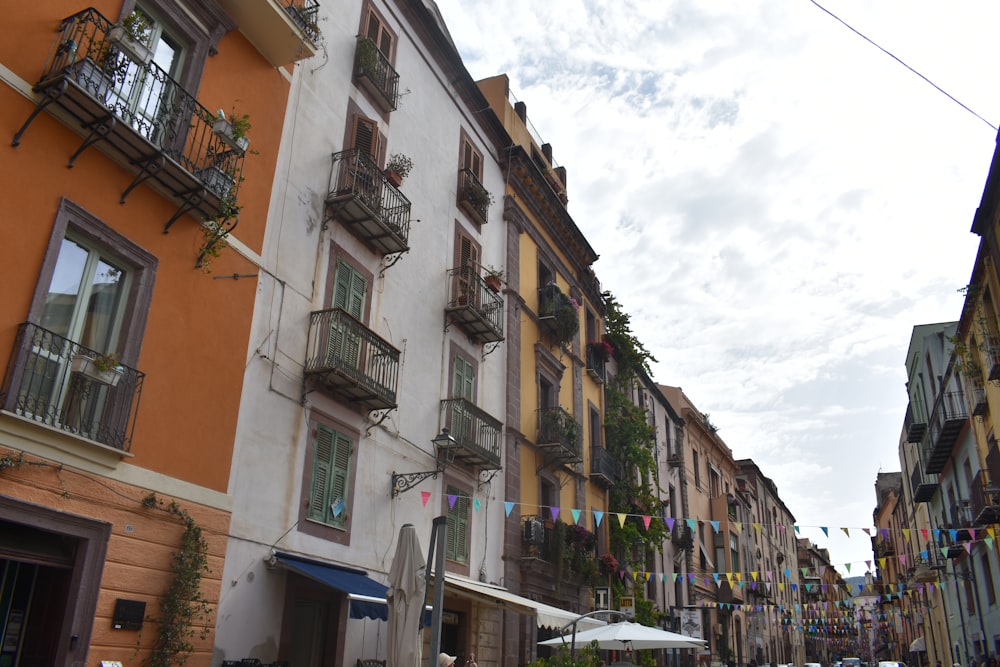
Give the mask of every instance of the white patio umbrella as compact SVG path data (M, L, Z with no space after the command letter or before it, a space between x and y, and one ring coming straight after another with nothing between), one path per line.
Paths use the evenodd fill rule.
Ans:
M702 648L706 644L702 640L648 626L630 622L619 622L588 630L577 632L575 638L575 648L587 647L595 640L601 649L634 650L664 648ZM540 644L549 646L570 645L573 641L573 635L569 634L540 642Z
M419 634L423 616L425 596L425 583L424 572L426 565L413 524L405 524L400 528L396 550L390 569L386 597L388 606L387 667L420 667L421 640Z

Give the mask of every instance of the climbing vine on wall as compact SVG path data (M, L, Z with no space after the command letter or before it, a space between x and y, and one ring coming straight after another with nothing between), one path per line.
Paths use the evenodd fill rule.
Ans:
M172 556L170 584L160 600L160 617L151 619L157 623L157 635L153 650L147 662L148 667L166 667L183 664L194 648L192 641L197 634L202 640L208 636L211 607L201 591L201 582L203 575L209 572L207 561L208 546L201 529L190 515L175 502L165 503L152 493L141 501L146 508L163 510L179 519L184 526L179 550ZM201 626L200 635L195 626L200 622Z

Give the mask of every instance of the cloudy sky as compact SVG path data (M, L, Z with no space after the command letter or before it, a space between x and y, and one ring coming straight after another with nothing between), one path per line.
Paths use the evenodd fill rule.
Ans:
M808 0L437 0L472 77L508 73L514 98L526 102L530 122L569 173L570 212L601 257L595 268L600 278L631 314L635 331L658 360L653 369L658 382L681 386L702 412L708 412L736 457L752 457L773 481L807 537L828 548L839 570L862 574L872 551L863 527L871 527L876 473L899 470L897 446L906 404L904 361L912 325L957 320L979 240L969 232L995 145L996 131ZM1000 122L1000 87L994 84L996 60L994 26L1000 25L1000 2L825 0L822 5L990 122Z

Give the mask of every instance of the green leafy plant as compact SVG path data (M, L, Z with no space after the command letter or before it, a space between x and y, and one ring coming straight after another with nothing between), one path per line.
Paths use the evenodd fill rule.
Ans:
M378 49L374 41L364 36L358 43L356 54L356 64L359 74L370 75L374 74L378 68Z
M107 355L101 355L93 359L91 363L94 369L99 372L117 371L121 365L115 353L112 353Z
M495 201L493 196L485 187L468 178L463 186L463 198L468 202L471 207L484 216L490 207Z
M385 168L388 171L392 171L399 175L402 179L406 178L413 168L413 160L404 154L399 153L395 153L390 156Z
M152 26L148 18L142 13L138 11L133 11L121 21L121 25L125 33L130 40L137 43L146 44L151 30Z
M192 640L198 633L194 624L201 622L200 639L208 637L211 607L201 591L202 577L210 571L207 565L208 546L201 529L190 515L174 501L166 504L151 494L141 501L143 507L160 509L179 519L184 526L179 548L172 557L170 569L171 579L167 589L160 599L160 616L149 620L157 622L157 635L152 652L146 663L147 667L171 667L184 664L194 648Z
M211 273L212 260L218 258L223 250L228 247L227 240L229 233L224 221L236 215L241 207L233 205L236 210L226 211L226 201L223 205L224 211L221 220L212 220L202 223L202 243L200 247L196 268L200 268L204 273Z

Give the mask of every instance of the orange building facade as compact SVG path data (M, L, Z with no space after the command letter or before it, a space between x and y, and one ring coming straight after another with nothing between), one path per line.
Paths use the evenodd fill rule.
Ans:
M264 226L294 61L315 54L318 36L308 5L204 0L97 2L93 8L56 0L7 7L8 38L0 46L0 119L10 141L1 151L0 180L5 185L0 258L6 293L0 308L0 350L7 357L0 402L0 664L96 664L100 659L138 664L163 647L160 630L190 630L191 665L209 665L231 501L227 489ZM189 625L169 617L162 603L170 598L177 553L205 559L198 583L201 600Z

